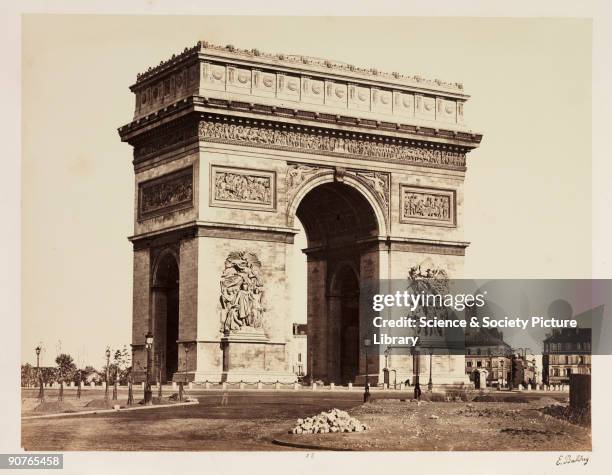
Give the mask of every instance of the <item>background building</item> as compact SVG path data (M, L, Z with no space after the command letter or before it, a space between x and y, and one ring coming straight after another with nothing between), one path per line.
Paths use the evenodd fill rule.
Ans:
M307 325L305 324L293 323L293 370L298 378L305 376L308 370L307 359L308 359L307 344Z
M487 370L487 386L498 386L503 384L507 384L510 379L512 364L512 350L510 346L503 341L503 333L495 329L488 330L480 329L478 331L472 332L466 332L465 348L466 352L465 363L465 371L471 382L475 382L476 374L483 370Z
M569 384L570 374L591 374L591 328L565 328L563 329L553 330L552 334L544 340L543 369L543 379L545 384Z

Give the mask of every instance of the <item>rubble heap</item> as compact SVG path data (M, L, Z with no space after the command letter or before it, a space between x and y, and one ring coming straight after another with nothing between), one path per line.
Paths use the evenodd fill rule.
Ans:
M328 412L322 412L314 416L303 419L301 418L297 420L297 425L288 433L298 434L333 433L342 432L359 432L367 430L368 426L362 423L355 418L351 416L345 411L333 409Z

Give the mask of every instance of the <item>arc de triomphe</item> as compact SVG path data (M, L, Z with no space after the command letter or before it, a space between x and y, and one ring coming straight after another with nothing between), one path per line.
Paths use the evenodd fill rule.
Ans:
M135 177L133 259L133 344L135 372L142 375L146 366L145 335L149 330L154 334L153 363L166 381L184 374L193 381L292 381L292 314L290 264L297 217L305 229L307 240L308 361L316 379L338 383L361 380L365 371L365 355L359 325L359 292L361 280L407 279L412 268L443 270L449 277L459 277L467 244L463 239L463 184L466 171L466 154L480 143L482 136L465 127L463 112L467 97L461 85L358 68L348 64L301 56L274 55L201 42L138 76L131 89L135 96L134 120L118 130L122 140L132 145ZM463 356L435 355L435 383L465 382ZM413 359L407 357L393 362L400 376L413 374ZM369 373L381 374L385 357L369 354Z

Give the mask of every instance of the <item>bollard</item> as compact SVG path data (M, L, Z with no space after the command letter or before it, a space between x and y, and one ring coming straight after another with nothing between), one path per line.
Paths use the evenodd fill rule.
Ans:
M527 384L525 388L528 392L529 391L531 390L531 385L529 384Z
M353 389L353 385L352 382L349 382L348 385L348 391L351 391Z
M316 391L317 385L316 383L312 383L312 391Z
M177 389L177 383L174 381L172 381L172 389L173 391Z
M93 381L89 383L90 387L93 388L95 387L95 383Z
M402 383L404 382L400 383L399 388L400 390L404 390L404 383Z
M294 390L299 390L299 383L295 382L294 385Z
M206 380L205 383L205 389L209 389L210 388L210 384L208 380Z
M279 381L276 381L275 384L275 390L279 390L280 389L280 385Z
M388 388L388 383L384 383L383 386L383 390L387 390Z
M222 384L222 390L226 390L227 388L227 384L228 383L224 382Z
M241 380L239 384L239 389L242 390L244 389L244 382Z
M335 388L335 384L334 383L330 383L330 391L334 391Z
M261 390L263 386L261 381L258 381L257 384L257 389L260 390Z

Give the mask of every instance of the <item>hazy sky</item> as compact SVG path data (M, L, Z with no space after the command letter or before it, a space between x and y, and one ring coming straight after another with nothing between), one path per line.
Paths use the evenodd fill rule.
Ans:
M59 347L85 363L102 364L105 347L129 346L131 334L132 249L126 237L133 233L133 174L130 146L120 142L116 128L131 121L134 103L128 87L139 73L202 39L222 45L324 57L388 71L396 71L463 83L471 98L465 110L467 124L485 135L481 147L469 155L465 194L465 238L472 243L466 254L465 276L479 278L586 278L591 276L591 25L589 20L378 18L260 18L228 17L58 16L24 16L22 72L23 112L23 198L22 237L23 241L22 360L34 361L34 347L41 341L44 347L43 364L50 364Z

